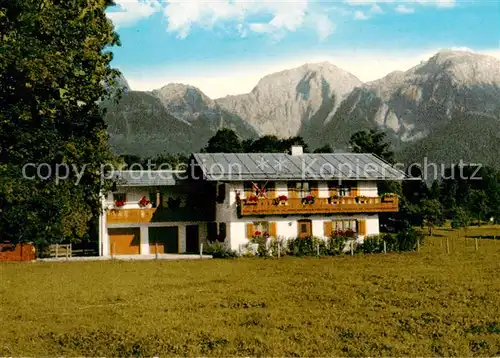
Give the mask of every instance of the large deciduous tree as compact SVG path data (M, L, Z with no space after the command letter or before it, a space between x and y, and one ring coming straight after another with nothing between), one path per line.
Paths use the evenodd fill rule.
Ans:
M119 42L105 13L106 8L113 3L109 0L0 0L0 224L2 233L13 242L53 243L68 240L79 240L87 236L93 220L99 214L99 195L102 188L101 165L113 159L108 147L106 129L98 102L106 97L118 73L109 66L113 54L108 50ZM66 178L57 181L55 168L61 168L59 175ZM62 170L61 164L68 164L73 171ZM31 163L31 171L23 171L24 166ZM83 173L78 181L76 171ZM41 164L41 172L34 169Z

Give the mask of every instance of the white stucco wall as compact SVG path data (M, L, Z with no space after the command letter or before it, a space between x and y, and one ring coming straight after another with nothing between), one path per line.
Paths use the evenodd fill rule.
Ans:
M316 237L325 238L324 227L324 221L341 220L366 220L366 225L367 235L375 235L379 233L379 226L378 215L366 215L362 214L356 215L317 215L307 216L295 215L286 217L278 216L254 217L246 217L238 218L236 208L236 192L239 191L241 199L244 199L243 183L226 183L226 197L224 203L216 205L216 222L225 222L227 229L227 242L231 249L238 251L240 246L248 243L246 236L246 224L261 221L276 222L277 236L288 239L297 237L298 233L298 220L305 219L311 220L312 224L312 235ZM359 182L360 195L371 196L377 196L377 189L376 182ZM318 182L319 197L327 198L329 194L327 182ZM278 182L276 185L276 196L283 195L288 195L287 186L286 182Z
M374 181L358 181L358 185L359 193L360 196L374 197L378 196L378 192L377 183Z

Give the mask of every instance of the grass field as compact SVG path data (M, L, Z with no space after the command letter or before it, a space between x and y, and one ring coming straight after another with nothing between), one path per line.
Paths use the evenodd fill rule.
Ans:
M0 264L0 356L128 356L179 355L198 356L229 355L252 356L471 356L491 356L500 355L500 240L479 239L476 253L474 239L457 238L457 232L450 229L435 230L436 236L427 240L418 253L364 255L321 258L304 258L216 260L181 262L97 262ZM468 236L500 235L500 227L468 228ZM446 254L446 236L451 253Z

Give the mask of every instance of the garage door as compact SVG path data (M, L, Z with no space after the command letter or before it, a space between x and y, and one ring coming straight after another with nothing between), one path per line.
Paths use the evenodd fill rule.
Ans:
M178 226L173 226L171 227L153 227L149 228L149 233L150 251L151 255L156 253L156 246L158 249L158 253L179 253L178 234Z
M140 228L117 228L115 229L109 229L108 232L110 244L110 253L118 255L131 255L140 254Z

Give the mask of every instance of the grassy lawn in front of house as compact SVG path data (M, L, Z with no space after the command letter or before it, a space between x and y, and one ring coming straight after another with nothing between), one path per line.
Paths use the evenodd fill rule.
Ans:
M248 259L189 261L169 261L38 263L0 263L0 356L174 356L257 356L443 356L500 355L500 240L478 239L478 252L473 238L464 239L448 227L434 230L436 236L427 239L419 253L381 254L317 258ZM500 227L468 228L468 236L500 236ZM446 236L451 253L446 254Z

